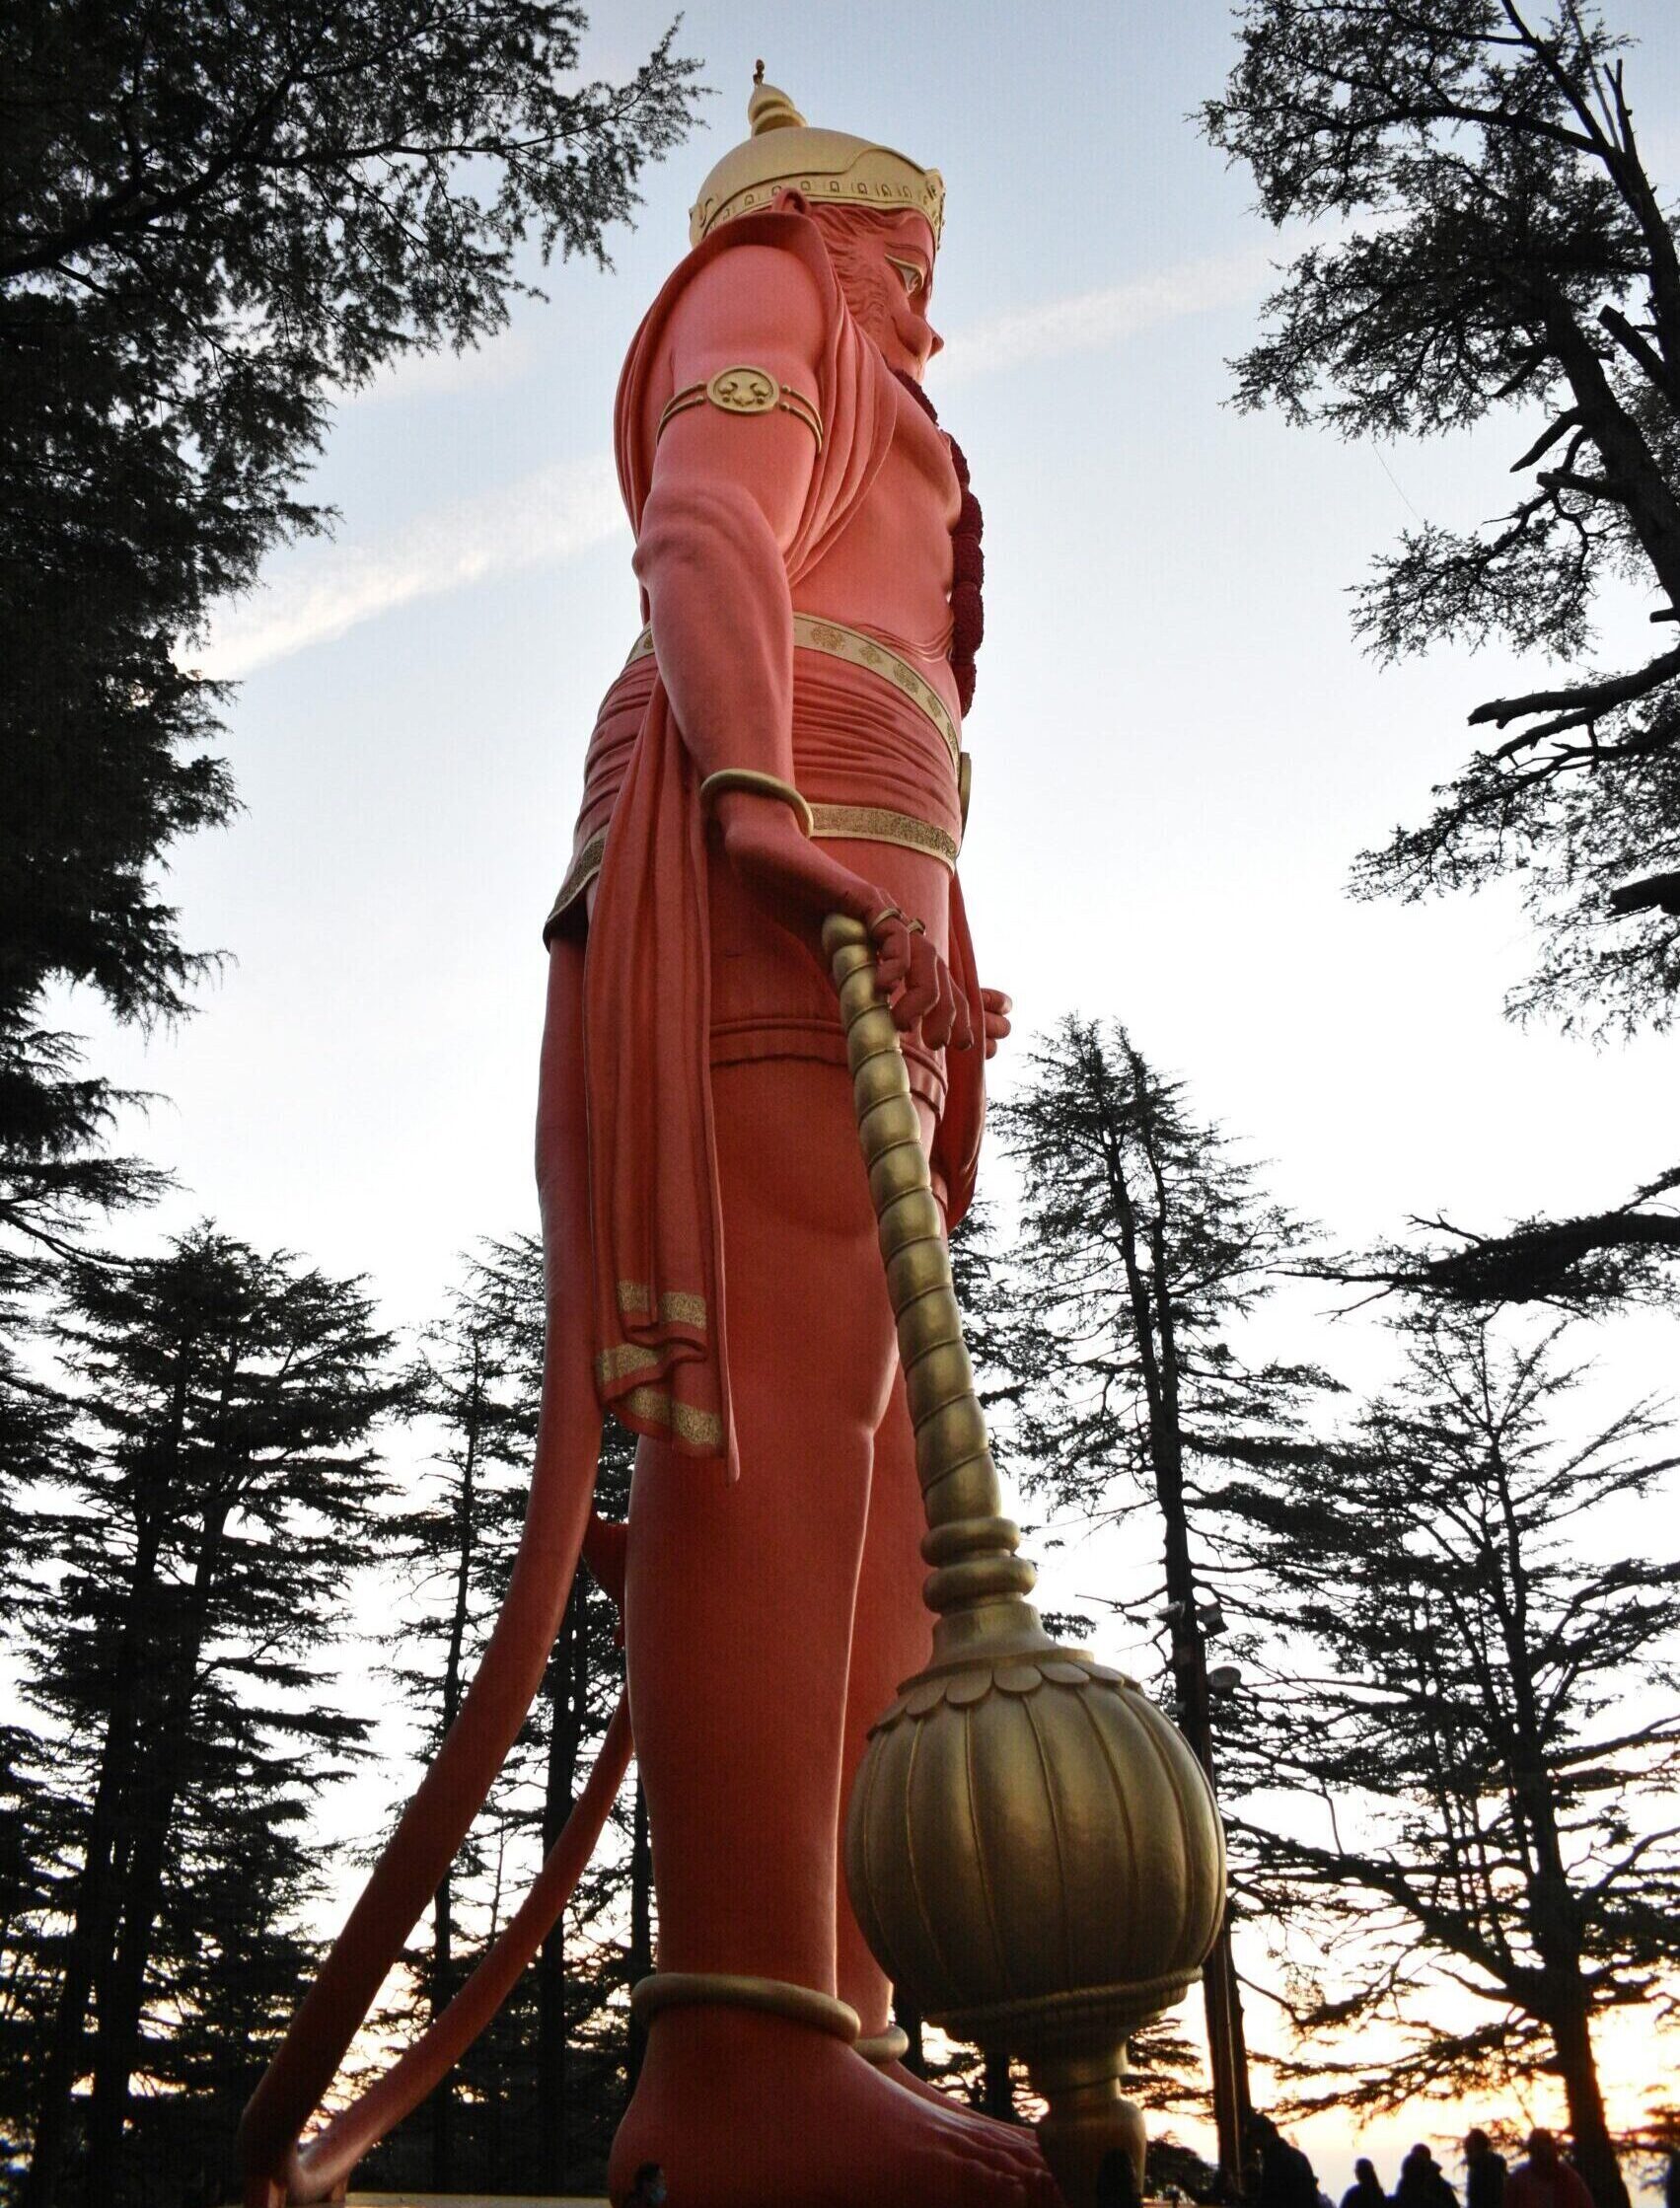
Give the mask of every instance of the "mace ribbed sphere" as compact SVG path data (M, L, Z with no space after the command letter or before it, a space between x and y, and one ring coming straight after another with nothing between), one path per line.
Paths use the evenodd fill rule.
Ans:
M924 2013L959 2038L1044 2058L1088 2040L1095 2025L1120 2038L1181 1996L1211 1948L1224 1902L1224 1840L1208 1782L1179 1732L1133 1683L1072 1652L1057 1650L1040 1657L942 1669L912 1680L877 1726L853 1791L846 1830L846 1876L860 1925L885 1971L913 1992Z

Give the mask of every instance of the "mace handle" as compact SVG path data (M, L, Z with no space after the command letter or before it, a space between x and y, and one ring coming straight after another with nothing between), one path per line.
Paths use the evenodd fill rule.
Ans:
M825 923L823 940L840 999L857 1121L907 1388L927 1527L921 1552L932 1569L922 1592L937 1617L933 1660L956 1660L983 1645L999 1653L1051 1646L1035 1613L1024 1599L1036 1581L1034 1566L1016 1553L1020 1529L1002 1513L1000 1488L962 1332L943 1219L936 1202L898 1027L875 980L875 948L862 921L836 915Z

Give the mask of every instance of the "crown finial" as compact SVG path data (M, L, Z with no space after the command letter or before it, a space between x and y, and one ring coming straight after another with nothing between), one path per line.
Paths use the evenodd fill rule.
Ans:
M766 69L765 59L761 57L756 60L753 80L755 87L762 85L765 79Z
M794 127L806 127L806 118L796 108L786 93L764 80L764 64L761 59L755 70L754 89L749 101L748 113L751 136L757 137L773 130Z

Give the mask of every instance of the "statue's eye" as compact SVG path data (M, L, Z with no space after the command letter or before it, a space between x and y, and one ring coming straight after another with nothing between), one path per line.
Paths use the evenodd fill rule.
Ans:
M920 291L924 282L923 270L915 263L889 255L885 257L890 264L901 276L907 295L913 297Z

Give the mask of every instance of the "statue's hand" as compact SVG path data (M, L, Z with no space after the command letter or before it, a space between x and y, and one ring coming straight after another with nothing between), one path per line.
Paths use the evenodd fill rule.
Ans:
M840 912L867 924L876 947L878 985L891 1000L896 1025L907 1033L919 1023L928 1048L970 1047L974 1038L968 1007L945 963L914 921L897 911L882 891L832 858L819 845L806 839L788 809L775 798L745 790L725 790L716 801L716 815L729 860L754 898L822 960L821 933L825 919Z
M1005 993L982 987L981 994L986 1057L989 1060L995 1055L999 1042L1013 1032L1009 1015L1012 1009L1012 1000Z

